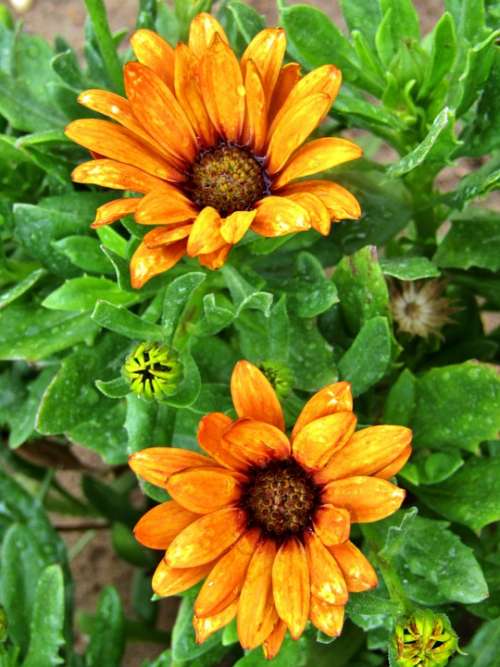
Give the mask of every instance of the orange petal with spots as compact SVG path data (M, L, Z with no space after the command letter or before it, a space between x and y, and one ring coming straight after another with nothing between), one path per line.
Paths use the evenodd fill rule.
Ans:
M196 217L189 239L187 248L189 256L196 256L200 254L205 254L214 252L227 244L221 234L221 218L218 212L212 207L205 207Z
M346 509L337 508L330 504L326 504L320 506L315 512L313 520L314 530L325 545L330 546L342 543L348 540L350 532L350 514Z
M335 558L343 573L349 591L354 592L362 592L376 587L378 583L378 579L375 571L369 562L359 549L352 543L352 542L348 541L328 548Z
M303 146L293 155L274 183L274 187L279 188L296 179L330 169L341 164L361 157L362 151L360 147L348 140L335 137L325 137L310 142Z
M250 227L256 215L256 210L251 211L239 211L231 214L223 220L220 228L220 232L225 241L230 244L236 244L241 240Z
M270 660L277 656L281 647L287 631L287 625L280 618L276 623L272 631L265 641L262 646L264 655L267 660Z
M138 247L134 253L130 261L130 268L131 284L133 288L138 289L153 277L166 271L173 267L184 255L186 251L186 243L184 239L167 246L162 246L155 248L149 248L143 241Z
M276 553L276 547L273 540L263 539L257 546L250 562L240 596L237 619L237 630L241 646L248 650L260 645L269 635L274 627L277 617L274 605L272 589L272 568Z
M325 486L322 493L322 503L331 503L335 506L347 509L350 513L352 522L363 523L377 521L391 515L400 508L405 496L405 491L387 481L373 477L356 476L334 481Z
M231 419L222 413L210 413L202 418L199 423L197 437L201 448L220 464L227 468L239 470L243 470L247 467L230 452L228 444L224 442L223 437L224 433L233 423Z
M93 228L98 228L112 223L123 218L124 217L135 212L141 201L141 198L123 198L121 199L111 201L97 208L95 219L91 226Z
M313 229L325 236L329 234L331 227L330 215L326 207L320 199L316 196L307 192L288 194L287 198L303 207L308 213L309 221Z
M311 471L319 470L325 466L334 453L342 449L353 433L356 426L356 418L353 413L345 411L333 414L315 420L304 427L293 441L293 456L302 466Z
M129 190L134 192L145 193L155 189L161 188L165 185L164 181L149 174L136 167L108 159L99 159L83 163L74 169L71 176L73 181L80 183L97 185L114 189Z
M145 145L129 130L109 121L93 119L82 119L71 122L65 129L66 136L87 149L97 151L103 156L129 165L138 166L144 171L161 179L169 181L179 181L183 179L182 174L161 157L153 152Z
M181 224L179 225L172 225L156 227L146 234L143 239L144 243L150 248L156 248L163 245L169 245L183 239L187 238L191 232L192 226L191 224Z
M345 607L342 605L335 605L329 604L313 595L311 599L310 619L314 626L328 636L333 637L339 637L342 631L344 620Z
M223 42L227 43L228 40L224 30L218 21L210 14L203 12L195 16L190 25L189 40L188 44L190 49L194 54L198 58L202 56L211 44L216 33Z
M223 440L228 446L230 452L248 466L257 465L264 465L272 460L280 460L290 457L290 445L287 437L279 428L264 422L247 419L239 419L224 433Z
M221 557L207 577L199 593L194 606L194 611L197 616L204 617L219 613L238 598L244 583L248 567L256 548L260 535L260 531L254 528L246 532L226 554Z
M153 70L169 87L172 90L174 90L174 49L162 38L156 33L147 29L139 29L131 36L131 46L139 62Z
M254 63L262 80L265 96L269 104L278 78L286 49L286 36L283 28L269 28L261 31L252 39L245 51L241 59L241 65L244 72L251 60Z
M292 62L282 67L276 84L274 90L269 110L268 117L271 121L273 119L282 107L292 90L300 79L300 64Z
M345 580L341 571L336 561L327 548L313 531L305 534L305 544L310 573L311 594L327 603L337 605L343 605L347 602L348 594Z
M412 452L412 448L413 447L409 446L396 458L387 466L378 471L375 476L379 478L388 480L399 472L404 466L410 457Z
M124 69L125 88L134 114L141 124L156 141L176 159L181 165L194 159L197 152L196 138L189 122L171 90L154 71L139 63L127 63Z
M220 612L212 616L201 618L195 615L193 619L193 626L195 631L196 641L199 644L205 642L207 638L230 623L236 615L238 607L238 602L234 602Z
M207 563L217 558L237 540L246 529L247 517L246 512L239 508L229 507L205 515L194 522L177 536L170 545L166 553L167 562L173 567L193 567Z
M242 494L241 485L248 479L241 474L218 467L210 467L192 468L173 475L168 480L166 487L171 497L188 510L201 514L208 514L238 501Z
M193 220L197 215L197 209L189 200L189 199L176 188L166 184L161 188L149 193L142 200L135 215L136 223L144 225L166 225Z
M143 545L149 548L165 550L176 536L180 532L200 516L189 511L173 500L168 501L156 506L147 512L138 522L134 528L134 534L136 539Z
M358 201L350 192L341 186L330 181L316 180L308 180L303 182L289 184L279 191L281 196L288 196L294 194L306 192L317 196L323 203L326 207L332 220L357 219L361 216L361 209Z
M237 58L231 49L220 37L216 35L213 42L200 61L199 74L200 87L204 103L211 121L219 133L228 141L238 143L242 134L245 116L245 91L242 74Z
M404 452L405 456L412 439L412 433L410 429L400 426L381 425L366 428L354 433L342 451L335 453L325 468L317 473L314 480L321 485L342 478L362 475L366 476L375 475L395 461Z
M146 481L166 489L166 481L171 475L191 467L213 465L213 460L196 452L178 448L162 447L152 447L131 454L128 462L131 469L140 477Z
M196 584L208 574L214 563L208 563L198 567L182 568L173 568L163 559L157 567L152 579L152 587L154 592L161 597L165 597L179 594L187 590Z
M216 135L215 130L206 110L198 84L198 59L186 45L179 43L176 48L175 55L175 88L176 96L190 121L196 135L200 137L205 146L212 146L216 141Z
M234 367L231 378L231 396L237 415L241 418L246 418L265 422L273 425L284 431L285 424L283 412L280 403L272 386L265 376L256 366L245 360L241 360Z
M242 137L242 144L251 146L254 152L259 155L263 154L266 140L267 128L266 98L262 81L256 66L250 59L247 64L245 76L245 87L247 92L246 101L246 114Z
M232 247L232 244L227 244L212 252L208 253L203 253L197 256L200 265L204 266L212 270L217 270L223 266Z
M257 233L266 237L277 237L303 231L310 229L310 224L308 211L302 206L288 198L275 196L270 196L261 200L257 205L257 213L251 228Z
M305 548L296 538L291 538L282 544L277 553L274 562L272 571L273 589L274 600L279 617L285 622L293 639L298 639L302 634L308 619L310 599L310 574Z
M322 417L340 412L348 411L352 411L353 405L351 386L349 382L339 382L326 386L312 396L303 408L297 420L292 433L292 440L296 437L301 430L308 424Z

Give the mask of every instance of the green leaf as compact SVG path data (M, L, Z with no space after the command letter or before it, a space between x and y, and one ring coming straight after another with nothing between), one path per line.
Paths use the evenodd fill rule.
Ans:
M339 264L334 272L333 279L337 289L341 307L347 323L352 333L357 333L364 323L376 316L390 317L388 289L377 256L376 248L367 246L349 257L345 257Z
M441 267L466 269L475 266L493 271L500 269L500 216L491 213L491 217L481 217L469 219L461 219L453 221L451 228L440 244L433 260Z
M389 391L385 405L383 422L389 424L401 425L406 426L410 424L414 413L416 401L416 379L409 369L404 369Z
M92 414L91 418L71 428L67 433L69 440L98 453L108 465L120 465L126 463L127 459L126 446L126 434L124 430L125 412L125 406L121 403L101 399Z
M104 395L110 398L122 398L126 396L130 393L130 384L124 377L119 377L108 381L96 380L95 385Z
M55 247L66 255L75 266L86 272L101 274L106 274L113 273L112 265L109 260L103 252L98 241L92 237L76 236L69 236L54 243Z
M351 346L338 362L341 379L351 382L353 395L358 396L382 379L389 369L391 362L391 349L392 345L390 328L386 317L375 317L365 322Z
M425 257L392 257L390 258L382 258L380 261L380 266L384 274L406 281L419 280L425 278L434 278L440 276L440 271L430 260Z
M500 472L500 458L471 459L451 477L441 484L418 488L416 492L419 498L432 509L450 520L467 526L478 533L485 526L500 520L500 489L498 483Z
M484 0L445 0L445 6L447 11L453 16L457 29L458 36L468 42L473 43L481 40L484 36L486 26L485 23L485 5Z
M388 11L392 11L392 23L393 39L397 42L410 38L417 40L420 38L419 17L417 12L411 0L380 0L380 6L384 16Z
M273 300L273 294L257 290L231 265L226 264L221 271L223 273L226 284L231 294L231 296L236 307L235 317L237 318L244 310L248 309L261 311L267 317L269 316L271 307Z
M206 274L199 272L191 272L173 280L167 288L165 292L162 321L163 333L166 342L171 342L182 315L193 293L206 279Z
M138 543L129 527L124 524L116 521L112 526L111 533L111 537L113 548L119 557L137 567L142 567L149 568L155 566L156 560L153 555Z
M418 452L413 456L411 460L400 474L414 484L432 485L442 482L452 476L464 463L463 459L460 453L456 451L451 451L447 452L441 451L440 452L424 453Z
M235 326L239 334L242 354L245 358L256 363L267 360L271 360L287 362L289 353L290 332L288 314L286 304L286 297L282 297L272 308L270 316L266 318L264 314L247 311L242 313L235 322Z
M419 91L419 99L423 99L427 96L432 95L434 89L451 70L453 66L457 53L457 40L454 21L450 14L446 12L441 17L434 27L431 38L431 50L430 57L425 72L424 79Z
M116 306L129 305L137 301L137 294L128 293L122 290L113 282L104 278L88 276L66 280L64 284L46 297L42 304L46 308L56 310L86 312L93 310L97 301L103 300Z
M401 611L401 606L395 601L390 600L385 591L379 589L374 591L368 591L362 594L356 593L351 593L346 608L346 612L349 618L359 627L366 631L382 625L387 625L391 623L391 618L397 616Z
M362 34L366 36L371 46L374 47L375 34L382 17L379 3L371 0L359 0L355 3L350 0L340 0L340 4L344 18L351 33L358 29Z
M302 252L297 255L295 275L289 282L285 283L284 288L288 294L289 308L302 318L310 318L319 315L339 301L335 284L326 278L325 272L321 264L311 253Z
M124 615L119 595L114 587L108 586L101 593L98 604L96 621L89 639L89 644L85 653L85 667L120 667L125 647L124 626Z
M11 419L9 424L10 428L8 443L11 448L16 448L29 439L35 429L37 416L40 406L42 396L50 382L51 382L56 372L54 368L45 368L36 379L28 385L28 396L22 405L16 406L16 410Z
M387 174L393 178L399 177L414 171L417 167L424 166L433 173L439 171L450 159L458 144L454 134L455 113L446 106L436 117L427 135L421 143L387 170Z
M474 636L471 642L465 647L464 654L456 657L449 663L450 667L498 667L500 664L500 618L491 621L481 626Z
M128 338L139 341L161 341L163 338L163 329L157 325L142 319L124 308L118 307L106 301L98 301L91 316L92 319L101 326Z
M310 392L317 391L327 384L334 382L339 378L333 359L332 348L319 331L315 320L290 317L290 324L289 333L291 344L289 354L289 364L294 374L294 385L296 389Z
M495 157L484 164L478 169L463 177L459 182L457 188L453 191L443 196L443 201L452 207L461 210L464 208L467 203L476 198L483 196L496 189L500 189L500 157Z
M63 632L64 624L64 587L63 574L59 565L50 565L42 572L37 584L31 622L30 642L27 656L22 667L41 667L41 665L57 665L63 662L59 654L60 649L64 642Z
M500 428L500 412L498 408L500 397L500 379L494 369L480 363L468 362L462 364L440 367L428 371L418 379L416 407L412 423L415 444L419 447L428 447L432 449L449 448L459 448L475 452L482 441L495 438Z
M172 633L172 652L173 660L181 662L186 661L192 661L218 646L223 651L226 649L220 645L221 635L221 630L212 635L201 645L196 643L194 629L192 623L194 601L198 593L198 589L194 588L184 594L181 603Z
M42 277L46 275L46 271L43 269L37 269L28 275L28 276L0 294L0 310L17 299L31 289Z
M473 121L464 128L464 137L465 144L464 151L467 155L480 156L487 154L500 147L500 134L496 129L500 123L500 99L496 93L500 88L500 53L497 52L487 80L480 98Z
M260 14L252 7L238 0L231 0L227 5L227 9L232 17L237 28L243 39L245 46L249 43L257 33L265 28L265 22L264 17Z

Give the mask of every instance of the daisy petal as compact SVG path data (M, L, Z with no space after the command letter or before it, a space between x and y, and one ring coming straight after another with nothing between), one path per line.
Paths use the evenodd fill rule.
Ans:
M134 114L141 124L163 148L182 164L193 161L197 152L197 145L195 136L190 124L171 90L154 71L139 63L132 62L125 65L124 72L125 88Z
M300 64L292 62L284 66L280 71L278 79L274 89L268 115L269 120L273 119L282 107L292 90L300 79Z
M129 456L129 466L136 474L144 480L157 486L165 487L168 477L187 468L199 466L213 465L213 460L195 452L179 448L159 447L152 447L137 452Z
M227 244L212 252L199 254L197 258L200 264L212 270L216 270L220 268L224 265L226 259L232 247L232 244Z
M348 594L345 580L341 571L333 556L315 533L305 533L305 543L310 572L311 584L311 595L328 603L328 604L343 605L347 602Z
M235 365L231 378L231 396L237 415L241 418L246 418L265 422L273 425L284 431L285 423L282 408L272 386L263 373L255 366L247 361L242 360Z
M165 184L162 188L148 193L142 200L135 215L136 223L144 225L165 225L182 222L196 218L197 214L197 208L176 188Z
M253 61L256 66L263 84L266 98L269 104L278 78L286 49L286 36L283 28L270 28L260 31L250 42L241 59L241 65L244 72L249 61Z
M317 93L295 105L282 115L270 137L267 153L268 160L267 165L268 172L273 175L282 169L292 154L305 140L319 124L329 109L331 104L330 97L322 93Z
M318 196L305 192L295 193L287 195L287 198L303 207L308 213L310 223L313 229L326 236L330 233L331 225L330 215L326 207Z
M405 457L412 438L412 433L410 429L400 426L392 426L381 425L362 429L354 434L341 452L335 453L325 468L317 473L314 480L321 485L342 478L362 475L367 476L376 475L400 457L404 451Z
M182 568L173 568L163 559L159 564L156 569L152 579L152 587L154 592L161 597L165 597L173 595L177 595L189 589L205 577L213 566L213 563L208 563L198 567Z
M310 599L310 592L309 569L305 549L301 542L291 537L278 549L272 570L273 592L276 609L280 618L286 623L292 638L297 640L302 634L308 619Z
M168 492L172 498L189 511L201 514L207 514L218 510L237 501L241 496L241 485L246 479L243 475L218 467L201 467L189 469L173 475L169 479L166 486Z
M263 652L266 659L269 660L273 659L278 654L286 634L287 626L280 618L275 625L270 635L268 636L263 645Z
M310 229L310 225L308 211L297 203L285 197L269 196L260 201L257 205L257 214L251 227L254 232L266 237L277 237Z
M359 523L366 523L380 520L392 514L400 508L405 496L405 491L387 481L373 477L357 476L331 482L324 487L322 494L322 502L346 509L350 512L352 522Z
M256 210L251 211L238 211L231 214L222 221L220 232L225 241L229 244L236 244L241 240L250 227L256 215Z
M361 216L361 209L358 201L351 193L341 186L330 181L318 180L310 180L302 182L289 184L280 190L280 195L285 196L304 192L312 194L318 197L326 207L332 220L357 219Z
M194 222L192 231L190 235L187 248L188 254L192 257L201 254L205 254L213 252L224 246L226 243L220 232L221 224L221 218L218 212L212 207L205 207L197 216Z
M246 99L246 114L242 138L242 144L252 146L254 152L259 155L263 153L266 139L267 129L266 98L263 85L259 73L255 64L251 60L247 62L245 77L245 86L247 94Z
M215 128L228 141L238 143L242 134L245 116L245 91L241 70L237 59L233 51L217 34L212 43L201 59L199 70L199 81L203 100L209 116Z
M169 545L178 533L199 517L199 515L189 511L174 501L167 501L149 510L138 522L134 528L134 534L136 539L143 545L149 548L165 550Z
M331 605L318 598L311 596L311 600L310 619L314 626L328 636L333 637L337 637L341 634L344 620L344 605Z
M197 437L201 448L220 464L227 468L238 470L245 470L246 466L229 451L229 445L223 441L223 437L224 433L233 423L231 419L222 413L210 413L201 419L199 423Z
M344 542L348 539L350 532L350 514L346 509L337 508L330 504L326 504L320 506L315 513L313 520L314 529L323 543L327 546L337 545Z
M220 23L210 14L203 12L195 16L190 25L189 41L188 44L190 49L197 58L201 57L210 45L216 33L220 37L223 42L228 43L227 37Z
M191 524L176 537L170 545L166 553L167 562L173 567L193 567L207 563L217 558L236 541L245 530L247 519L246 512L238 508L228 507L203 516Z
M95 219L91 226L93 228L98 228L112 223L123 218L124 217L135 212L141 201L141 198L123 198L121 199L111 201L97 208Z
M310 423L301 430L293 442L293 456L302 466L311 471L319 470L325 466L334 453L342 449L354 432L356 425L356 418L353 413L345 411L319 418Z
M133 288L139 289L148 281L155 276L168 270L174 266L184 255L186 251L186 244L185 239L174 243L168 246L161 246L157 248L149 248L143 241L137 248L130 261L130 268L131 284Z
M99 159L83 163L74 169L71 176L74 182L85 184L92 184L114 189L129 190L134 192L145 193L155 189L161 188L165 185L164 181L146 173L136 167L108 159Z
M297 420L292 433L292 441L296 438L298 434L305 426L313 421L322 417L340 412L348 411L352 411L353 405L351 389L351 385L347 382L340 382L328 385L312 396L303 408Z
M296 152L274 182L274 187L279 188L296 179L330 169L345 162L359 158L362 154L361 148L349 140L335 137L325 137L309 142Z
M287 437L281 430L274 426L263 422L246 419L239 419L224 433L223 440L228 446L231 453L237 458L248 466L257 465L264 465L272 460L280 460L290 457L290 445Z
M200 644L204 642L213 634L230 623L236 615L238 607L238 602L234 602L220 612L212 616L201 618L195 615L193 619L193 626L195 631L196 643Z
M139 29L131 36L131 46L139 62L153 70L169 87L172 90L174 90L174 50L169 44L156 33L147 29Z
M216 134L205 107L198 85L198 59L186 45L179 43L176 48L175 53L175 88L176 96L190 121L197 136L201 138L205 146L212 146L216 141Z
M387 466L376 473L375 476L379 478L388 480L399 472L404 466L410 457L412 452L412 447L408 446L404 451Z
M144 243L150 248L156 248L163 245L169 245L183 239L187 238L192 230L192 225L188 224L172 225L156 227L146 234L143 239Z
M238 636L242 647L247 650L254 648L262 643L272 630L275 624L276 614L274 606L272 591L272 568L276 553L276 546L272 540L264 539L257 546L250 562L240 596L238 609L237 624Z
M378 582L377 576L375 571L369 562L358 548L352 542L348 541L344 543L328 548L335 558L341 569L350 592L362 592L373 588L377 586Z
M256 548L261 532L257 529L252 529L244 534L238 541L216 564L206 579L199 593L194 606L194 612L199 617L211 616L218 613L237 600L243 585L248 567Z

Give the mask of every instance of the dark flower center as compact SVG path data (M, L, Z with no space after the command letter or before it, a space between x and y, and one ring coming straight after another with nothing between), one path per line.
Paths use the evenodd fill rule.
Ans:
M251 210L257 201L269 193L269 179L260 162L245 149L232 145L222 144L217 147L200 152L190 171L186 188L191 199L201 208L208 206L215 208L223 217L227 216L236 211Z
M262 469L256 469L247 488L243 501L250 516L251 523L260 527L271 536L280 538L287 535L300 533L311 524L312 514L315 507L318 495L316 486L304 469L292 460L274 462Z

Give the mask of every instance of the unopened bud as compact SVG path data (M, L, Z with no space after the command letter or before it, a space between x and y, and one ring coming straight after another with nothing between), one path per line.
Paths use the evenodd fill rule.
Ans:
M436 613L428 609L417 609L410 616L399 619L396 626L391 649L398 667L443 667L447 664L449 659L458 650L458 638L452 627L448 618L444 614Z
M293 373L290 368L281 362L268 360L262 362L258 365L259 369L263 372L275 391L278 397L282 399L289 395L292 389L293 389L294 379Z
M130 384L131 390L138 395L145 396L146 398L160 400L175 393L182 374L182 365L176 352L167 346L155 343L145 343L140 344L129 356L124 364L123 371Z

